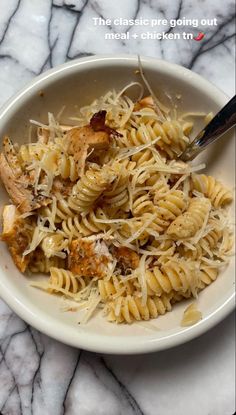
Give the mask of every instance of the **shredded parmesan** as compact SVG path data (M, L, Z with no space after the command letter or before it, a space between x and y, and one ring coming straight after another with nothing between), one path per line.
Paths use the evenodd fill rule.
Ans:
M141 301L143 306L146 305L147 299L147 292L146 273L146 266L145 268L146 255L143 255L140 260L140 263L138 268L136 272L137 272L138 276L138 280L140 284L142 295L142 301Z
M192 303L185 309L182 320L181 321L181 326L183 326L184 327L193 325L200 321L202 318L202 314L197 308L196 304L194 303Z

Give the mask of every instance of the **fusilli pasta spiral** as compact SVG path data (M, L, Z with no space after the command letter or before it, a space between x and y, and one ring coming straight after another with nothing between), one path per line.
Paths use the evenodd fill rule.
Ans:
M62 229L68 238L76 238L82 236L87 236L101 232L109 229L109 225L102 223L97 222L96 219L100 219L101 220L106 218L105 214L101 208L97 208L95 211L91 211L86 215L81 217L77 215L73 217L70 217L62 222Z
M74 186L72 190L72 195L68 199L68 205L74 212L79 213L86 213L93 206L96 201L114 180L117 176L110 170L96 170L91 168L87 170L81 178Z
M213 267L202 265L200 269L199 278L200 276L199 289L203 290L201 289L203 289L214 281L215 281L218 275L218 269Z
M211 203L209 199L203 198L192 198L190 202L188 209L186 212L179 216L172 222L167 230L167 234L171 236L172 238L177 239L189 238L192 237L200 230L204 223L205 219L207 219L211 208Z
M112 321L118 323L126 322L130 324L135 320L139 321L142 320L147 320L158 317L158 315L162 315L169 311L172 309L171 302L171 296L165 295L158 297L148 297L146 305L143 306L140 298L136 296L129 295L125 297L119 297L113 301L108 303L106 307L107 317L108 321Z
M134 195L132 203L132 212L133 216L139 216L143 214L144 213L149 213L147 212L153 213L155 208L153 203L148 193L148 192L141 190L137 190L137 191Z
M233 200L233 196L231 191L224 186L221 182L217 181L214 177L201 174L202 175L196 174L192 174L192 188L197 191L202 193L211 200L212 204L216 209L224 205L229 203Z
M178 218L186 208L186 199L183 192L179 190L176 190L166 195L163 199L158 200L156 204L156 208L154 211L156 215L152 223L151 228L160 233L162 233L170 224L170 223Z
M51 268L50 269L50 273L49 286L54 286L47 289L52 292L56 292L60 291L64 293L71 293L75 294L85 287L86 285L85 279L83 277L74 275L73 273L67 270L53 267Z
M214 249L217 245L218 241L219 242L223 235L223 230L216 227L212 229L202 238L199 241L194 247L194 249L190 249L183 246L180 247L179 250L181 253L181 255L191 259L196 260L206 255L211 256L213 256ZM209 225L211 223L210 219L209 221Z
M106 190L103 192L102 203L107 205L108 209L113 207L113 209L115 208L116 210L126 205L129 199L128 190L128 178L127 174L122 173L124 174L119 175L117 179L114 182L111 188L112 189Z
M160 136L160 141L157 141L156 146L166 154L171 160L176 154L180 154L186 147L189 141L188 137L185 136L183 132L183 128L178 121L166 121L162 124L156 120L152 121L148 120L146 124L143 123L144 119L142 117L141 124L136 128L138 129L132 128L129 130L122 130L123 137L121 143L127 147L134 146L138 146L153 141Z
M41 160L43 156L47 151L47 147L46 146L39 143L34 143L32 144L24 145L20 146L19 151L19 158L21 161L22 162L30 164L33 160Z
M123 281L115 276L113 276L112 279L108 280L108 281L99 279L98 284L98 289L102 300L105 301L112 299L114 297L126 294L128 295L132 295L135 289L131 281Z
M73 182L77 180L79 178L78 165L73 156L69 156L64 153L61 153L57 164L57 173L64 179L68 179L68 178Z
M148 290L148 295L156 295L160 296L164 293L170 293L172 290L176 292L182 291L180 292L184 293L188 291L195 295L198 287L199 281L198 274L195 268L193 263L185 261L168 260L162 267L160 271L160 267L155 267L151 270L146 270L146 279Z
M41 208L40 211L41 216L45 218L51 219L55 221L55 223L59 223L63 221L63 220L67 220L69 217L73 217L75 215L74 211L70 207L67 199L61 197L60 199L57 199L56 204L55 213L53 213L53 204L51 204L46 207Z

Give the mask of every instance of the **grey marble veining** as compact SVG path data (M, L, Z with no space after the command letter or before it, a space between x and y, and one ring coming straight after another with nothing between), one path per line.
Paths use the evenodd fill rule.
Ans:
M234 329L235 323L233 314L205 335L187 344L174 349L145 356L126 357L97 355L68 347L53 340L31 328L12 312L4 302L0 300L0 415L62 415L111 415L135 414L156 415L232 415L235 409L234 394L235 377L234 370ZM71 59L97 53L138 53L165 59L185 66L201 74L231 96L234 92L234 1L202 0L197 2L193 0L97 0L0 0L0 106L30 80L41 72ZM129 40L104 40L104 33L110 31L119 33L123 30L120 26L94 27L92 17L112 18L121 17L130 19L139 18L218 18L218 26L204 28L207 37L201 42L178 40L147 41L133 38ZM141 33L143 28L127 27L126 31ZM172 27L164 27L164 31L175 32ZM199 28L191 28L192 33L197 34Z

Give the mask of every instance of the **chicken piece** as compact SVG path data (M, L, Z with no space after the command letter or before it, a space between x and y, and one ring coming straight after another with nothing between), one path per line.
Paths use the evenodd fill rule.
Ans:
M67 148L68 153L73 155L76 161L79 161L83 156L86 151L86 154L92 150L104 150L108 149L110 142L110 138L109 134L105 131L96 131L90 126L86 126L82 127L71 128L66 135L66 138L68 142L68 150Z
M9 164L4 154L0 152L0 178L5 188L11 199L17 207L21 213L28 212L37 209L50 203L50 199L47 198L41 195L35 196L33 194L33 190L32 186L30 182L31 181L30 174L28 178L24 173L20 176L16 175L14 170Z
M19 206L19 210L22 212L26 212L32 210L34 207L33 200L31 192L27 189L19 182L19 178L15 175L12 169L8 163L6 157L2 154L0 154L0 177L10 197L15 204Z
M23 253L26 249L31 239L32 235L32 230L27 219L20 218L19 213L14 205L6 205L3 210L3 216L2 214L3 224L3 230L1 235L1 239L6 242L14 262L18 269L23 273L26 269L30 259L30 255L23 256Z
M136 252L131 249L127 247L116 247L114 251L114 255L116 258L118 262L118 266L120 265L124 271L128 268L129 269L135 269L138 267L139 263L139 256Z
M94 131L91 126L87 125L88 126L72 128L66 135L66 139L68 140L68 147L67 149L68 153L73 155L75 160L77 163L77 168L79 176L83 175L85 163L87 157L90 152L99 151L108 149L110 141L110 135L105 131Z
M82 127L76 127L69 130L66 135L67 143L67 150L69 154L72 154L77 164L79 175L83 174L86 159L91 153L95 152L95 156L100 152L109 148L110 142L110 137L118 137L123 136L112 128L106 125L106 110L100 110L91 117L89 125L86 125Z
M8 163L6 157L2 154L0 154L0 177L11 199L18 207L20 212L24 213L25 212L29 212L40 207L41 203L37 202L34 198L32 192L28 189L24 187L24 183L21 183L19 177L15 176L14 172Z
M78 174L82 175L84 171L85 163L87 157L89 153L95 151L93 150L99 151L108 149L110 141L110 135L105 131L94 131L91 126L85 126L83 127L77 127L72 129L66 134L66 138L68 142L68 146L67 150L69 154L72 154L74 158L77 163Z
M134 107L134 111L137 111L143 108L147 107L152 108L154 109L154 105L153 98L150 96L146 96L148 97L145 97L136 103Z
M107 272L109 263L111 257L107 248L106 245L99 242L87 241L80 239L76 239L71 242L70 249L70 253L68 259L68 267L70 271L77 275L88 277L97 277L101 278L105 276Z

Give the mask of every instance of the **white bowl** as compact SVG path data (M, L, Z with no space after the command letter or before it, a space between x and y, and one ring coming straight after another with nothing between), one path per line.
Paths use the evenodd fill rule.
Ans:
M60 311L60 299L30 286L30 281L16 269L4 243L0 243L0 295L19 316L37 329L54 338L70 345L96 352L126 354L150 352L168 348L185 342L203 333L218 323L234 309L234 264L233 259L228 267L213 284L199 294L198 307L203 315L203 319L195 325L187 328L180 327L180 322L187 303L175 305L172 312L146 323L142 322L131 325L117 325L109 323L99 314L94 317L84 326L78 325L76 313ZM96 97L113 88L118 90L132 80L137 80L137 76L134 72L137 67L137 56L120 55L118 56L97 56L76 60L53 69L36 78L5 105L0 111L0 137L7 133L14 141L21 143L28 138L29 118L47 122L47 111L58 113L62 106L66 105L63 122L68 122L68 116L75 114L77 108L90 102ZM165 100L163 90L173 97L181 93L182 99L178 100L179 111L217 112L229 99L214 86L198 75L182 67L159 60L148 58L141 58L145 73L155 91ZM213 174L229 186L234 187L234 141L229 133L226 138L210 149L201 157L207 164L207 172ZM0 207L9 200L4 189L0 187ZM202 127L200 119L196 118L196 131ZM40 91L44 92L43 97Z

